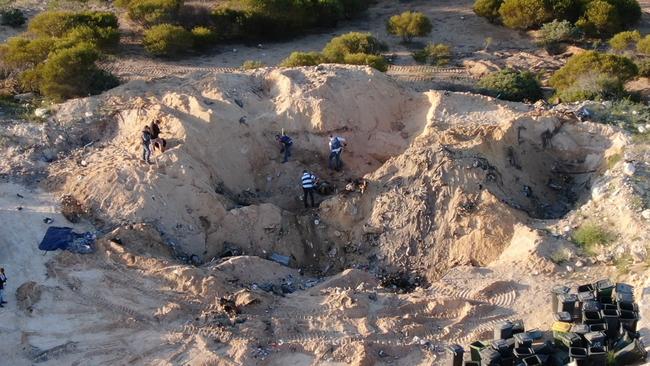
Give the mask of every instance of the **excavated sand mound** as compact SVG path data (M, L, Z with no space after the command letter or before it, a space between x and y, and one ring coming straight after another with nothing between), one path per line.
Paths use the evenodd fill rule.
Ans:
M416 270L432 277L457 264L486 264L496 259L512 239L516 226L532 218L559 218L578 201L610 149L618 149L615 133L607 127L564 120L533 110L530 106L466 94L440 92L414 93L370 68L329 66L316 68L270 69L238 74L196 74L187 79L165 78L149 82L133 81L100 96L67 102L56 115L62 125L85 119L89 129L100 121L109 126L98 132L98 140L81 160L55 164L49 184L83 202L86 210L108 225L144 222L153 225L176 251L208 260L236 247L241 254L268 257L272 252L290 256L290 265L325 272L355 265ZM318 198L320 209L304 211L299 179L303 169L309 169L343 193ZM155 118L162 121L162 135L168 142L168 152L155 155L153 166L140 161L140 130ZM327 170L328 134L336 134L347 138L342 174ZM295 139L293 157L284 165L273 136L283 130ZM342 192L348 180L363 177L369 182L365 194Z

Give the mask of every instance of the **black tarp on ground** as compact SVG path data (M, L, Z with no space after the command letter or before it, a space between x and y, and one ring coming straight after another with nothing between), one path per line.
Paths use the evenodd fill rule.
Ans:
M75 233L72 228L66 227L49 227L39 245L39 250L52 251L59 249L64 250L68 250L79 253L89 253L93 251L90 245L94 242L95 238L92 233Z

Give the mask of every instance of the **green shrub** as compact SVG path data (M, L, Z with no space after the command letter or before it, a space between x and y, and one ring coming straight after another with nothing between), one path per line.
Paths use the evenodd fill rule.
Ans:
M615 100L627 96L624 88L624 84L617 78L608 74L603 74L596 72L588 72L577 77L575 81L570 87L557 91L556 97L563 102L572 102L584 100Z
M551 254L549 259L554 263L558 265L560 265L569 261L570 257L570 252L566 249L562 248L555 251Z
M144 32L143 45L146 51L150 54L156 56L173 57L186 52L192 47L193 43L192 33L179 26L175 26L170 24L160 24L153 27Z
M569 21L565 20L562 21L554 20L552 22L546 23L541 27L540 32L540 44L548 46L562 42L570 41L576 38L577 34L577 29Z
M150 26L170 22L174 20L178 13L180 8L183 4L183 0L131 0L128 5L128 12L129 18L146 26Z
M586 11L583 16L575 24L588 35L598 35L602 36L616 33L622 28L620 18L615 6L603 0L595 0L588 3Z
M57 11L47 11L38 14L29 22L28 29L30 32L38 36L45 36L60 37L65 35L69 30L75 26L80 25L76 18L75 14L71 12Z
M78 43L85 42L93 44L98 48L104 50L114 49L118 46L120 37L119 30L115 28L106 27L98 28L93 28L85 25L81 25L71 29L59 43L57 47L62 48L73 46Z
M646 77L650 77L650 61L646 60L645 60L637 62L637 64L638 72L639 76Z
M110 74L96 67L95 62L100 55L94 46L88 43L80 43L73 47L55 51L49 57L47 62L39 64L36 68L25 73L20 77L24 88L38 91L43 95L54 100L59 101L70 98L87 96L100 93L105 90L115 87L119 84L118 80Z
M583 1L581 0L546 0L547 9L550 13L552 18L556 20L567 20L571 22L575 22L579 18L582 13Z
M505 69L489 75L480 80L478 86L483 89L488 94L505 100L516 101L535 101L541 99L543 95L540 84L536 76L530 72L520 72L510 69Z
M289 57L288 57L281 62L279 66L286 67L311 66L315 66L325 61L322 54L317 52L292 52Z
M93 28L118 28L118 20L114 13L106 12L82 12L52 11L48 11L40 13L29 22L28 29L30 32L38 36L64 37L72 28L79 26L87 26Z
M573 233L572 238L573 242L578 246L583 249L586 254L592 256L598 254L597 251L598 246L608 244L616 239L616 235L608 230L594 223L584 223Z
M328 27L335 26L339 20L343 18L344 10L342 3L338 0L318 0L317 11L319 15L316 19L317 21L317 25L322 26Z
M369 33L351 32L334 38L329 42L327 43L323 49L323 54L328 61L331 62L339 63L343 62L346 54L355 53L372 54L376 55L385 50L386 50L386 45L374 37Z
M641 19L642 13L640 5L637 0L607 0L610 4L614 5L617 11L619 18L625 22L629 26L635 25Z
M244 11L223 7L218 7L212 11L212 20L214 32L222 39L226 39L228 40L243 37L242 30L247 17L246 13Z
M37 67L35 66L47 59L48 55L56 46L55 38L45 37L33 39L29 39L22 37L11 37L4 44L0 45L0 57L5 66L17 70L22 70Z
M226 2L211 13L215 31L223 39L246 39L258 41L260 39L278 39L302 35L305 30L316 27L332 26L342 19L356 16L367 8L370 0L311 0L307 1L289 0L239 0L235 2Z
M546 8L543 0L505 0L499 10L503 24L510 28L524 30L539 26L549 19L549 15Z
M242 64L241 68L245 70L257 69L258 68L266 67L266 66L263 62L255 60L247 60Z
M191 30L193 41L193 47L200 50L205 49L213 45L217 41L217 36L215 32L210 29L206 27L199 26L194 28Z
M376 69L383 72L387 71L388 67L388 63L384 57L380 55L373 55L361 53L351 53L345 55L343 61L345 64L360 65L367 65Z
M8 9L0 11L0 24L12 27L19 27L25 24L26 20L27 20L23 12L19 9Z
M646 36L640 39L637 43L637 44L636 48L638 52L643 54L646 55L650 55L650 35L646 35Z
M413 37L418 37L425 36L431 32L432 28L431 22L422 12L415 12L407 11L397 15L395 15L390 18L387 24L387 29L388 33L402 37L403 42L410 42Z
M495 23L500 19L499 10L504 0L476 0L473 6L473 10L476 15L486 18L490 23Z
M556 89L557 96L563 101L573 101L583 99L607 99L621 94L623 84L636 76L638 70L635 64L627 57L593 51L588 51L583 53L572 56L563 67L556 71L549 80L549 84Z
M641 38L640 32L636 31L626 31L618 33L609 40L609 44L612 49L619 52L627 50L634 46Z
M451 47L445 44L435 44L431 43L421 50L415 51L412 55L415 60L420 63L427 63L432 65L441 66L447 65L450 61L452 56Z

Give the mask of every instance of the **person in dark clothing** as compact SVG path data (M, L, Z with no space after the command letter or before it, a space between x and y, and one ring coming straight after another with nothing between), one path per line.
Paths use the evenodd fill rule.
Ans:
M337 136L330 135L330 139L329 144L330 152L328 165L330 169L334 169L340 172L342 164L341 159L341 155L343 148L343 146L347 146L346 141L344 138Z
M159 138L160 132L160 120L156 119L150 124L151 140Z
M142 159L148 163L151 164L150 158L151 154L151 146L152 138L151 129L149 126L145 126L143 130L141 135L143 150L142 155Z
M162 138L158 137L160 138L153 139L152 142L152 151L155 151L157 148L161 153L165 152L166 148L166 140Z
M4 299L4 287L7 280L4 270L4 268L0 268L0 307L4 307L4 305L2 305L7 303Z
M303 173L301 179L302 186L304 194L304 204L306 209L308 207L308 203L307 198L310 197L311 201L311 206L315 208L314 197L314 192L317 182L317 178L313 174L306 170L303 170Z
M291 148L293 143L291 138L285 134L284 133L281 135L276 135L276 139L281 146L281 148L280 152L284 154L284 158L282 163L286 163L288 160L289 156L291 156Z

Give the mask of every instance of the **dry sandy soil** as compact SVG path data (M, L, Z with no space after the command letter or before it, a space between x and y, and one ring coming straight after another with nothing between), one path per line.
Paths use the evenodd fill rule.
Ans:
M493 324L505 319L524 319L528 328L548 329L552 320L548 290L554 284L574 285L607 277L634 283L642 310L641 335L648 340L649 288L646 262L650 221L628 204L648 191L648 147L631 147L628 135L614 128L578 120L544 109L463 93L413 91L381 73L362 67L325 66L316 68L266 69L244 73L196 73L189 77L130 82L100 96L69 101L57 107L53 117L40 125L7 123L2 131L13 136L1 164L2 177L28 184L3 183L0 187L0 264L7 268L9 304L0 311L0 326L5 335L0 357L11 364L302 365L426 365L442 363L444 345L489 337ZM50 253L44 256L35 249L47 226L44 216L54 219L54 224L99 231L100 237L94 254ZM604 259L588 257L567 240L578 225L588 219L611 220L619 239L603 251ZM140 161L139 130L158 117L170 149L155 155L153 166ZM334 193L317 197L318 209L304 209L298 180L303 169L311 170L335 187ZM332 132L348 138L342 173L326 169L327 137ZM66 193L81 203L84 226L70 224L60 214L59 198ZM295 138L294 156L283 165L273 136L282 129ZM633 258L628 272L617 271L611 261L624 255ZM367 179L367 190L345 191L349 179ZM290 257L289 267L267 260L273 252ZM551 260L561 251L567 260L559 266ZM609 156L624 154L622 161L607 165ZM623 173L625 163L637 168L632 176ZM23 136L42 136L43 145ZM34 175L17 174L31 169L44 171ZM186 262L189 255L195 255L195 266Z
M333 66L220 73L220 67L236 67L249 58L275 64L295 50L319 50L332 36L355 30L371 31L389 43L397 64L413 64L406 48L384 32L385 19L407 8L426 12L434 22L434 33L422 42L451 42L460 56L488 60L485 65L554 68L563 62L536 51L528 36L494 26L472 14L469 1L378 2L365 19L345 24L334 31L256 47L232 45L213 55L174 62L145 60L137 47L131 47L111 66L126 79L137 79L97 97L73 100L56 107L45 123L0 122L0 265L7 269L7 307L0 309L0 360L10 365L179 365L427 365L443 363L445 345L490 337L493 325L505 319L524 319L528 328L548 329L552 321L548 289L556 284L577 285L606 277L634 284L643 319L639 327L646 344L650 344L649 217L650 149L616 128L585 122L550 110L468 94L407 87L399 80L416 81L408 69L392 69L393 78L366 68ZM46 229L45 216L79 231L96 230L100 237L94 254L42 253L36 248ZM616 240L591 258L570 242L571 235L582 223L596 221L616 233ZM139 130L153 119L160 118L169 151L155 154L153 166L140 162ZM317 196L317 209L304 209L298 178L306 168L331 184L334 192ZM328 134L347 137L342 173L326 169ZM61 196L69 195L81 203L82 224L69 223L61 214ZM273 135L283 130L295 139L291 162L283 164ZM345 190L350 180L362 178L369 182L365 192ZM275 253L290 257L289 267L268 260ZM38 12L46 3L30 1L18 4ZM494 40L488 52L481 51L488 35ZM16 32L2 27L2 39Z

